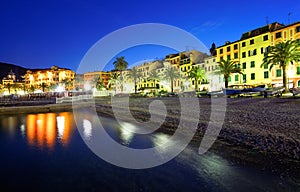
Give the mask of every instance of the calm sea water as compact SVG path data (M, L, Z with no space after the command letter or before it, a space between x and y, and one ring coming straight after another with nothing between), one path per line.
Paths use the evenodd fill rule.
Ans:
M269 172L234 164L213 153L209 153L199 156L196 149L188 148L177 157L167 163L157 167L143 170L132 170L118 167L105 162L90 151L80 136L75 124L73 114L69 112L56 113L31 114L16 116L0 116L0 191L152 191L250 191L299 191L298 186L293 182L275 175ZM136 139L135 135L129 135L124 132L121 126L111 119L104 119L106 128L113 138L122 144L137 148L146 144L155 145L163 135L151 135L147 137ZM90 129L86 129L84 133L86 137L91 137L94 132Z

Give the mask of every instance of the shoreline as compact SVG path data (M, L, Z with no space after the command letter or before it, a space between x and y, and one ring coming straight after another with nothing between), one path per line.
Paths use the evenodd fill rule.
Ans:
M279 174L284 177L291 177L295 182L300 184L300 177L298 173L300 169L300 129L297 114L300 114L300 102L295 99L280 99L276 98L272 99L241 98L237 99L228 99L226 114L225 120L220 134L210 150L211 151L233 162L241 164L248 164L263 170L266 169ZM109 99L105 98L97 98L94 102L77 104L73 106L72 103L52 104L30 106L0 107L0 115L10 115L32 113L40 113L53 112L72 111L74 107L87 107L95 105L98 115L114 118L114 116ZM168 134L173 134L177 127L179 117L176 113L178 106L176 98L169 98L165 99L161 99L169 109L164 124L156 131ZM147 98L134 98L130 104L131 113L138 120L144 121L149 119L148 104L155 99ZM195 147L199 147L201 141L207 126L209 114L200 117L197 131L189 145ZM210 99L199 98L202 113L209 113Z

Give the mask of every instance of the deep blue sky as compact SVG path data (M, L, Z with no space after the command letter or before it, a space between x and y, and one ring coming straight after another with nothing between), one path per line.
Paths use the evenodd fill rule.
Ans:
M268 16L269 23L277 21L286 24L288 23L288 13L291 12L290 23L300 21L300 1L296 0L275 1L269 0L226 0L212 0L208 1L200 0L186 0L182 1L170 0L159 0L143 1L139 0L125 1L110 0L106 1L88 0L77 1L67 0L40 0L36 1L28 0L6 0L0 2L0 61L17 64L29 68L43 68L55 65L76 70L82 58L92 45L106 35L120 28L139 23L162 23L176 26L193 34L198 38L209 48L213 41L219 46L228 40L233 41L239 39L242 33L266 24L266 16ZM161 58L171 51L167 49L151 48L141 48L122 53L130 64L145 59ZM194 47L183 47L181 50L190 49Z

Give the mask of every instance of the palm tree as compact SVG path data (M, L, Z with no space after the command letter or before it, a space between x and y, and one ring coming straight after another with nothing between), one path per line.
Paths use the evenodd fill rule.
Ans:
M11 92L12 84L8 83L6 85L5 83L5 87L8 89L9 95Z
M94 75L94 78L92 79L92 83L97 90L102 90L100 89L104 88L104 83L103 83L99 74Z
M137 92L137 82L141 79L142 75L136 68L137 67L133 67L133 68L128 75L128 76L131 80L132 78L134 82L134 90L136 94Z
M51 83L48 88L49 88L50 91L54 91L57 85L55 84L57 83Z
M243 74L241 69L240 68L236 66L236 62L232 60L228 59L229 60L223 60L223 59L218 62L217 61L220 72L224 77L225 84L225 88L228 88L228 81L231 74L236 73Z
M117 57L115 61L114 60L113 64L116 70L121 71L121 72L125 69L127 68L128 64L128 62L126 61L124 56L120 57Z
M45 89L49 87L48 86L44 81L40 86L41 87L43 92L45 92Z
M62 81L63 85L65 85L65 87L69 92L70 89L73 85L73 79L69 78L64 79Z
M116 84L119 78L119 73L113 73L108 81L108 86L112 86L110 87L115 86L115 93L116 91Z
M180 78L180 74L177 68L175 67L168 67L170 68L166 68L166 70L165 70L163 75L163 79L168 80L170 80L171 86L171 92L173 92L174 87L173 83L175 82L173 81Z
M264 56L262 65L260 66L262 67L266 65L268 66L270 71L275 65L278 65L281 69L282 67L283 77L283 84L285 89L285 93L289 91L288 87L287 78L287 69L289 65L294 63L292 62L296 62L300 61L300 45L297 41L293 41L289 40L289 41L279 43L279 44L270 47L269 51L266 52Z
M204 81L207 81L206 74L205 76L205 71L202 69L198 67L194 67L196 68L192 68L188 73L188 78L193 79L195 83L195 91L198 91L198 82L200 79L200 83Z
M119 71L120 73L120 78L119 82L121 83L121 92L123 92L123 82L124 78L122 76L122 71L125 69L127 69L128 63L125 59L125 57L123 56L119 57L117 57L115 61L114 60L113 64L115 68L115 70Z
M29 89L30 92L33 93L34 93L35 89L35 86L33 85L31 85Z

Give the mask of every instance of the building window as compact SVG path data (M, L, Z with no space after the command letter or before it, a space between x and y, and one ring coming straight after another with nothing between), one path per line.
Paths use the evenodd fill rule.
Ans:
M251 80L255 80L255 73L251 73Z
M264 72L264 77L265 79L269 78L269 72L267 71Z
M242 47L245 47L246 46L246 42L242 42Z
M230 52L230 46L227 47L227 52Z
M220 61L224 60L222 55L220 58Z
M242 58L246 58L246 52L242 52Z
M234 59L237 59L238 57L238 53L234 53Z
M264 35L263 37L263 41L267 41L268 39L268 35Z
M231 82L231 76L228 77L228 82Z
M277 69L276 72L276 77L281 77L282 73L281 75L281 69Z
M261 47L261 54L264 54L264 47Z
M246 62L242 63L243 70L244 69L246 69Z
M230 55L227 55L227 60L230 60L231 59Z
M234 46L234 50L237 50L238 48L238 44L235 44Z
M264 64L264 69L268 69L268 65L266 64Z
M250 45L254 44L254 39L251 39L250 41Z
M255 48L253 51L253 55L257 55L257 50Z
M250 63L250 67L253 68L255 67L255 61L251 61Z
M298 66L297 69L297 75L300 75L300 66Z
M243 74L243 83L246 83L246 74Z
M276 38L281 38L281 32L277 32L275 35Z
M296 29L296 33L300 32L300 26L297 26Z
M220 54L223 54L223 49L221 49L219 50Z
M235 80L237 83L239 79L239 75L237 73L235 76Z
M216 61L214 57L213 62L215 62Z

